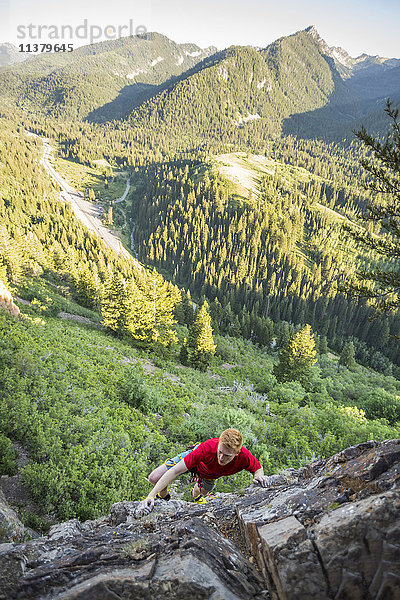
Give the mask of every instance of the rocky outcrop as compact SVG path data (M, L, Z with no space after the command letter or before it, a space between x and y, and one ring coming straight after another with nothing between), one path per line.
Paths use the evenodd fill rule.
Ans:
M14 316L18 316L20 313L19 308L14 304L12 295L11 294L3 282L0 279L0 309L5 310Z
M20 541L24 538L25 532L25 528L15 512L8 504L4 495L0 487L0 542L7 541Z
M303 598L321 600L334 598L375 599L400 598L400 496L399 492L400 458L400 440L391 440L378 445L373 441L349 448L327 460L316 462L301 470L297 482L287 487L281 487L259 502L246 500L245 505L238 507L239 522L248 545L255 556L268 585L272 597L286 600Z
M400 461L400 439L379 443L371 442L350 448L327 460L314 462L268 489L248 488L246 495L222 494L212 504L198 505L176 500L157 502L154 512L139 521L133 517L137 503L121 502L113 505L108 516L98 520L81 523L75 520L54 526L48 536L20 544L0 544L0 598L4 600L30 599L53 600L166 600L179 599L244 600L269 598L283 600L340 599L387 600L400 598L400 496L399 489Z

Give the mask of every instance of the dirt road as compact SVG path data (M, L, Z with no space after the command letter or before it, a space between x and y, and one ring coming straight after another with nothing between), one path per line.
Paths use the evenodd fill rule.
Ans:
M91 231L100 237L106 246L113 250L117 255L121 255L130 260L135 260L133 256L123 246L118 236L102 224L101 219L101 213L99 208L90 202L84 199L83 194L73 187L56 171L51 163L51 157L52 149L47 138L42 138L30 132L29 134L43 141L43 156L41 162L46 170L59 186L61 191L60 194L62 199L71 205L77 218ZM128 180L126 189L123 196L116 202L124 200L129 190L130 182Z

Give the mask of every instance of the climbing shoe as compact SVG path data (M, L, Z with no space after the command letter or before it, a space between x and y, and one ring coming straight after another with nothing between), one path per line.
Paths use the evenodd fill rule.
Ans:
M158 492L155 497L155 500L160 500L169 501L170 499L171 498L169 493L164 497L162 497Z
M200 494L197 497L193 498L195 502L199 504L203 504L207 503L207 501L206 497Z

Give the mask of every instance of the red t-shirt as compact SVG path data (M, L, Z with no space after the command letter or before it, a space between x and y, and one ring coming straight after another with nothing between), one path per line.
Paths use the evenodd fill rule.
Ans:
M224 476L232 475L245 469L253 473L262 467L259 462L246 448L242 447L238 455L231 461L225 465L219 465L217 458L217 450L219 442L219 438L213 438L202 443L194 450L184 457L185 466L190 470L196 468L200 476L206 479L215 479Z

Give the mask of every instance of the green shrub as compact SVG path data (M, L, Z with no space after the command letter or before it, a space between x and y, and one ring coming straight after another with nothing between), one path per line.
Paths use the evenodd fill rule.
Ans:
M18 470L17 463L18 453L14 448L12 442L8 437L1 433L0 434L0 475L15 475Z
M158 412L163 404L163 400L158 392L147 384L144 376L139 374L137 371L132 370L127 379L123 396L125 401L131 406L147 414Z
M263 377L261 381L257 383L256 388L255 388L258 393L260 393L264 394L269 392L276 386L277 382L277 380L275 376L271 373L266 373Z
M286 382L277 384L274 388L270 390L268 395L271 401L275 401L280 403L287 402L300 403L303 399L306 393L302 385L297 381L290 381Z
M381 389L382 390L373 390L368 393L361 396L357 402L357 406L363 409L368 419L378 419L383 418L387 420L389 424L393 425L400 420L400 397L397 397Z

